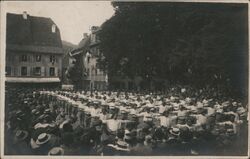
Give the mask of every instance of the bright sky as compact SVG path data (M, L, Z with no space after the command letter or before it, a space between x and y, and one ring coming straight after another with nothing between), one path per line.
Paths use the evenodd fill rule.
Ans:
M70 42L74 44L78 44L83 37L83 33L90 33L90 26L99 26L108 19L114 14L114 10L112 6L110 1L71 1L73 2L65 1L33 1L5 1L5 10L6 12L22 14L26 10L28 14L33 16L50 17L56 24L59 27L62 39L63 40Z

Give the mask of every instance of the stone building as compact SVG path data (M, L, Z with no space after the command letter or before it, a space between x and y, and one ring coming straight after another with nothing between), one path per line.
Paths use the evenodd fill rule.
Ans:
M91 33L90 35L84 34L83 38L80 42L77 49L73 50L71 53L72 56L76 58L76 60L80 60L81 67L85 73L85 77L82 82L82 87L83 89L94 90L106 90L107 88L107 74L98 67L98 63L97 61L101 54L99 47L100 41L98 35L99 32L101 28L96 26L92 26L91 29Z
M7 13L7 22L6 45L6 83L30 83L46 83L59 84L62 71L62 58L63 54L62 43L59 29L53 21L52 19L45 17L37 17L28 15L27 12L23 12L23 14L17 14Z

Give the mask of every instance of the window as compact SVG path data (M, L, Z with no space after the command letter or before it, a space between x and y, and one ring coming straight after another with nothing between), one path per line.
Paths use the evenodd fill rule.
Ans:
M97 34L96 36L96 42L99 42L100 40L100 38Z
M21 76L27 76L27 67L21 67Z
M36 62L41 62L41 55L36 55Z
M54 63L56 60L56 59L54 55L51 55L50 58L50 62Z
M42 75L41 74L41 67L35 67L35 68L34 72L35 70L34 74L38 76Z
M50 76L55 76L55 68L54 67L50 67L50 68L49 72Z
M100 56L100 50L101 49L97 48L97 55Z
M21 58L22 63L23 62L27 62L27 55L22 55Z
M11 75L11 67L10 66L6 66L6 76Z

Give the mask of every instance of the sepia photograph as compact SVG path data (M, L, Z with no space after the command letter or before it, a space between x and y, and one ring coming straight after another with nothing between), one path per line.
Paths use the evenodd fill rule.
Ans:
M2 92L1 121L1 158L16 157L63 157L93 157L114 156L118 158L123 156L152 157L213 157L249 157L249 142L248 128L249 114L248 109L249 86L249 2L245 1L204 2L198 1L176 1L171 1L13 1L1 1L1 72Z

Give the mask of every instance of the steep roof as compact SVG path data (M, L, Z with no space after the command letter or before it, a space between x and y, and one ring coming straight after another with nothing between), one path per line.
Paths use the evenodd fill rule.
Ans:
M7 49L11 48L12 47L9 47L14 45L20 49L33 48L30 50L26 50L29 51L34 50L34 48L39 47L37 48L42 47L44 52L50 52L51 48L54 48L51 50L60 50L62 47L62 43L59 29L56 25L56 30L54 34L52 31L52 25L56 24L49 18L42 17L38 17L27 15L27 19L24 19L22 14L17 14L7 13L7 30L6 39Z
M77 55L81 53L87 53L85 52L89 49L90 43L90 36L86 36L88 37L83 38L79 43L76 49L72 50L70 53L71 56L73 56Z

